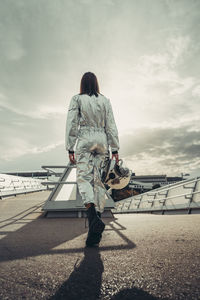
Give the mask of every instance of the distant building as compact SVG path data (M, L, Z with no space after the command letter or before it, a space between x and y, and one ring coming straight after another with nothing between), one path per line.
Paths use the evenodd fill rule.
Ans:
M168 184L172 184L177 182L183 180L183 177L167 177L167 175L142 175L136 176L135 173L133 173L130 180L129 187L130 188L137 190L141 190L141 192L144 192L152 189L155 188L161 187Z
M184 178L182 177L167 177L167 184L172 184L182 180L184 180Z
M138 192L142 192L147 191L152 189L152 183L139 181L131 178L130 182L129 183L129 188L130 188Z

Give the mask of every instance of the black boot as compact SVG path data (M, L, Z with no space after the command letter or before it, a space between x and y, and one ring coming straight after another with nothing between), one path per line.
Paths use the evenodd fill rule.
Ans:
M98 210L97 213L97 214L99 218L101 218L101 214Z
M102 233L101 232L98 236L99 240L99 243L102 237ZM97 210L97 214L100 219L101 219L101 213L98 211Z
M102 232L104 231L105 225L101 219L99 217L96 211L94 204L92 203L90 207L87 210L87 215L89 223L89 229L87 238L86 243L87 246L94 246L98 244L99 244L100 241L102 236Z

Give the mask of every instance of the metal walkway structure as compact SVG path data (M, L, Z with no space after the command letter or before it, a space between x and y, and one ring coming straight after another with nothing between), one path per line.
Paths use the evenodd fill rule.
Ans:
M128 198L122 200L116 203L116 208L112 211L115 213L146 213L144 212L163 214L168 214L189 213L187 214L196 213L200 213L200 177L186 180L180 182L162 187L151 191Z
M43 169L47 170L52 173L56 176L60 176L59 181L46 181L42 184L48 186L53 185L54 187L52 191L44 205L42 209L46 213L45 217L77 217L81 218L86 216L85 210L85 206L84 206L80 195L78 189L76 179L76 165L69 164L66 166L42 166ZM109 193L105 193L107 198L106 201L105 210L102 217L112 217L111 209L115 207L114 202ZM53 171L53 169L64 169L63 173Z

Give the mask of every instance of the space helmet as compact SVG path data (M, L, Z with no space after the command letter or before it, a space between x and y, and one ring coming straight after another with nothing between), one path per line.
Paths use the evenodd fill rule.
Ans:
M101 179L105 186L108 186L108 188L115 189L122 189L126 186L127 186L130 180L132 172L127 168L122 166L123 162L121 158L117 164L116 161L112 159L108 158L105 162L102 173Z

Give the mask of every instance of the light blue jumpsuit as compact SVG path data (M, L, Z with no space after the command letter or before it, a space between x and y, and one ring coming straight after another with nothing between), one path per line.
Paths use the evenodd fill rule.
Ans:
M103 212L105 204L105 191L99 182L97 168L99 169L102 161L104 161L106 156L108 155L109 147L112 152L119 150L119 145L118 132L114 118L110 100L100 93L97 98L95 95L90 96L86 94L80 95L78 94L73 96L70 103L67 116L66 127L65 145L67 151L74 151L75 143L76 145L75 155L77 167L77 180L78 188L84 204L91 203L95 203L97 212Z

